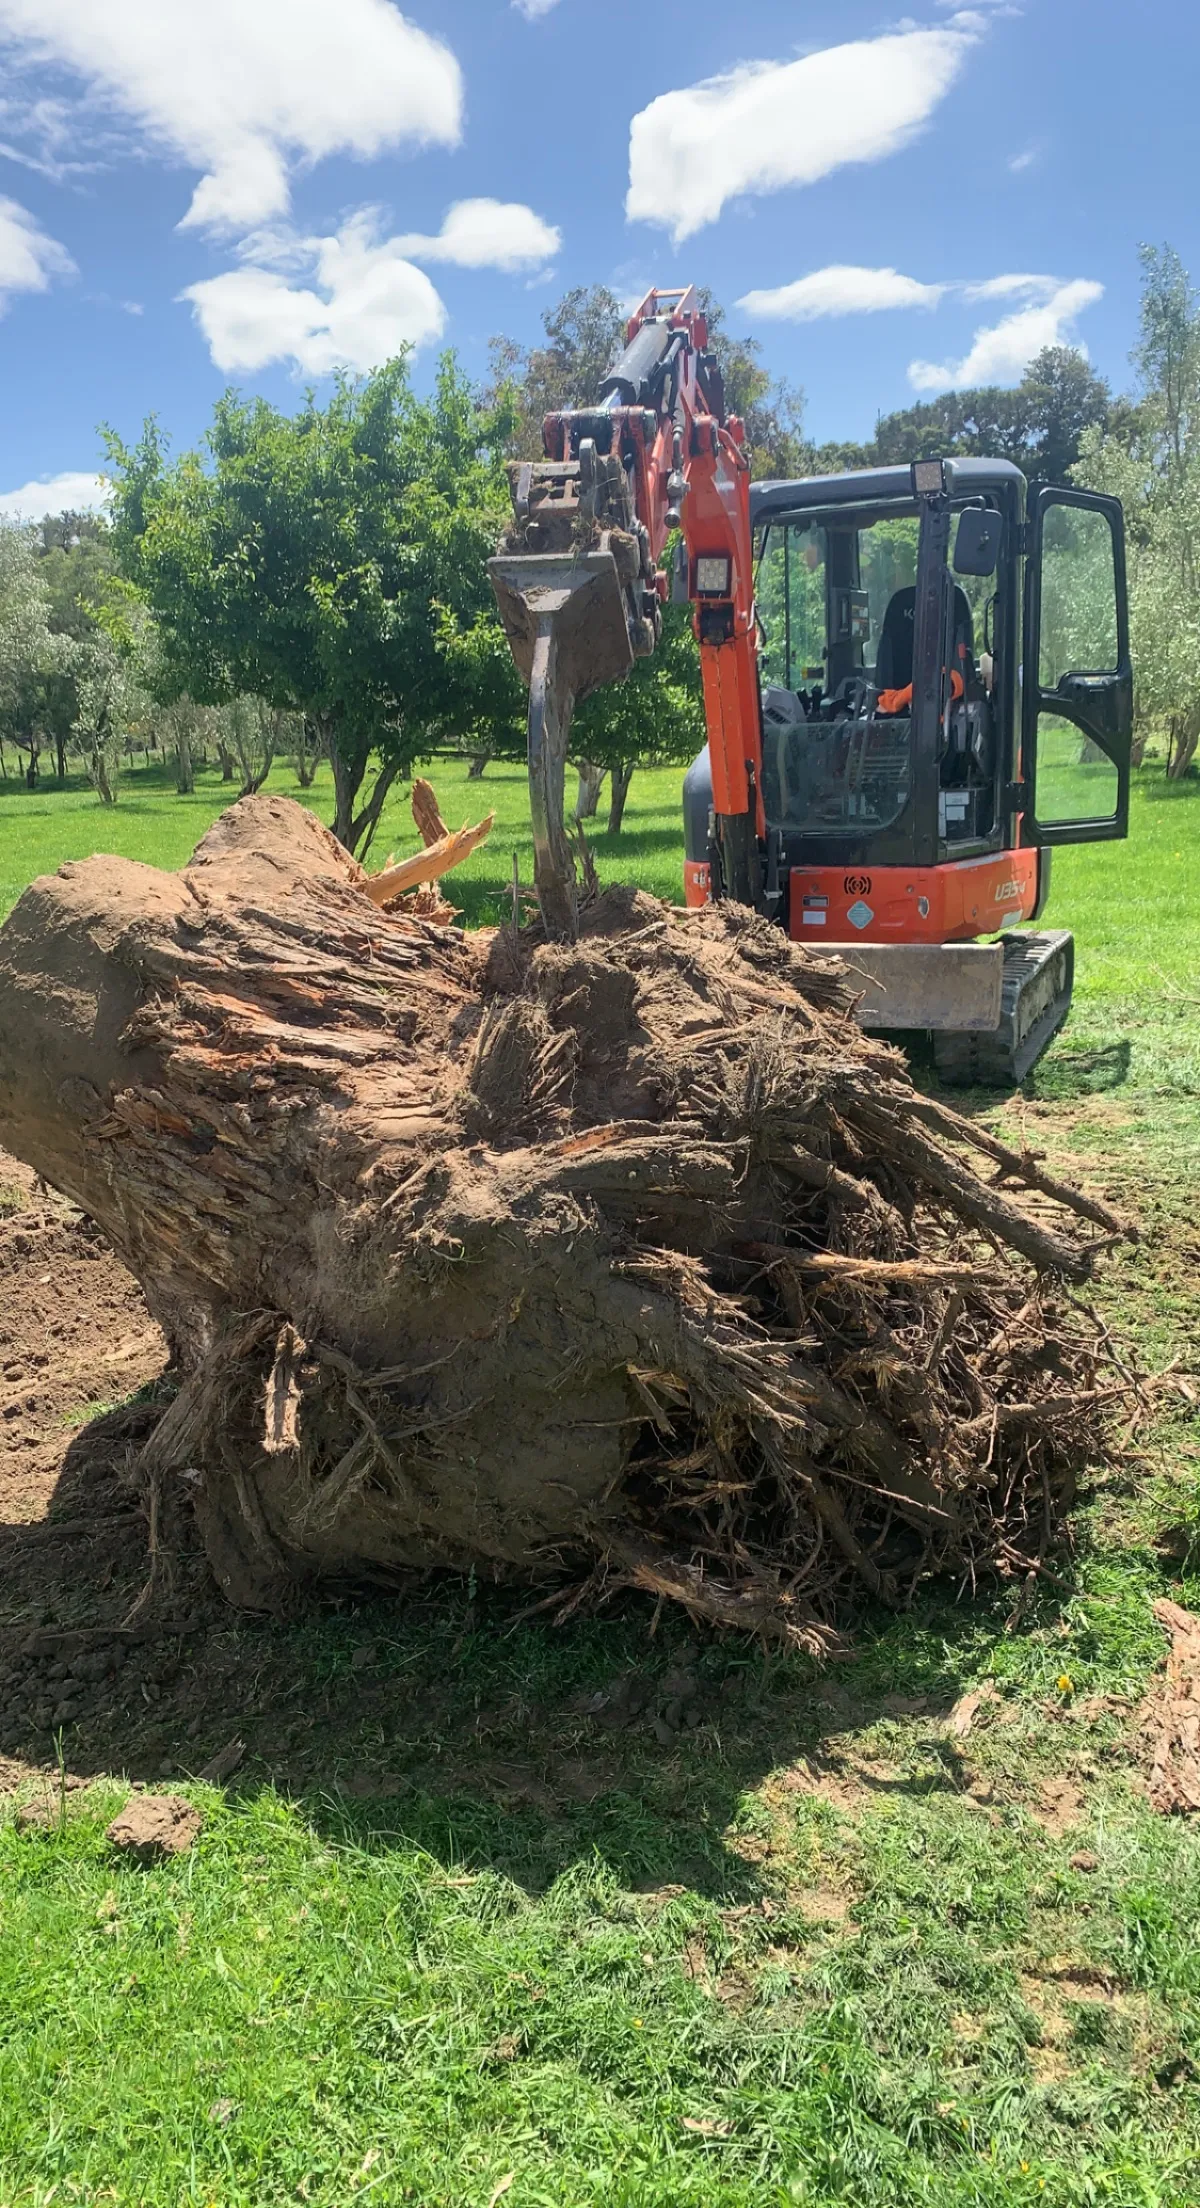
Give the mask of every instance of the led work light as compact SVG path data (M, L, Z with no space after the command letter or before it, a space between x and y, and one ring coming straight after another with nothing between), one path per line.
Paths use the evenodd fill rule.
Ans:
M696 563L696 595L702 597L729 597L731 584L731 562L728 556L698 556Z
M946 494L946 463L940 460L920 460L913 462L911 468L913 494L918 497Z

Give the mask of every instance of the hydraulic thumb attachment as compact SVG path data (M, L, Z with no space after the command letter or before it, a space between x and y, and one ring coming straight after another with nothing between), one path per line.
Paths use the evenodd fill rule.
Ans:
M661 619L647 531L633 514L624 470L615 457L600 456L586 439L577 462L512 463L509 471L515 519L488 569L502 621L517 667L529 688L528 753L536 892L548 938L573 941L577 927L575 866L564 824L565 773L571 724L576 704L604 684L626 678L635 659L654 651Z

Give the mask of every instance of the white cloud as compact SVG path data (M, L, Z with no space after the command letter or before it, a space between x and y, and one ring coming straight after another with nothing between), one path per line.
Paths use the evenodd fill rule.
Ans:
M446 320L444 306L430 279L403 254L401 239L377 241L370 216L358 216L336 236L302 241L286 246L287 265L308 267L317 287L289 282L286 274L259 261L190 286L182 296L191 303L216 365L226 372L257 371L274 362L289 362L302 374L322 377L341 367L365 373L407 345L418 347L440 337Z
M737 301L738 306L757 317L798 321L903 308L935 308L950 287L944 283L925 284L892 268L873 268L836 264L814 272L791 283L770 289L752 290Z
M558 0L512 0L512 5L529 21L536 21L549 14L558 3Z
M41 230L32 216L16 202L6 197L0 197L0 313L4 308L9 297L16 292L41 292L46 290L55 276L75 274L75 265L64 247Z
M361 210L335 236L299 238L285 230L260 232L243 242L242 267L191 285L181 296L191 303L216 365L226 372L255 371L277 361L290 361L300 373L321 377L341 366L365 373L405 345L417 348L440 337L446 321L444 302L416 260L444 261L475 270L489 265L509 272L542 263L560 244L560 233L524 205L477 198L451 206L438 233L380 237L377 212Z
M666 227L677 244L717 218L727 201L741 193L768 194L789 185L810 184L846 164L877 161L908 144L952 87L984 28L982 17L954 18L943 27L905 30L818 51L790 63L746 63L723 75L658 97L631 120L627 216Z
M1040 157L1038 148L1031 148L1024 149L1010 157L1007 164L1009 172L1013 174L1021 174L1036 166Z
M961 287L965 298L975 302L983 302L1011 297L1024 297L1032 303L1049 301L1060 288L1060 279L1052 276L1027 273L1002 274L990 279L971 282Z
M0 493L0 518L7 520L37 520L47 513L94 511L105 506L109 490L107 480L95 474L66 471L54 476L30 482L17 489Z
M1047 346L1078 344L1073 328L1080 313L1103 297L1103 285L1083 278L1057 285L1043 301L1023 307L992 326L979 329L967 354L961 360L938 363L914 359L907 372L915 390L932 392L988 384L1017 383L1032 359Z
M199 226L247 228L287 213L290 168L340 152L368 158L400 145L455 145L461 133L462 83L458 63L446 45L409 22L389 0L104 0L0 0L0 39L25 60L62 67L83 80L92 103L121 116L168 156L203 172L183 222Z
M560 229L545 222L525 204L501 202L487 197L460 201L450 207L436 236L413 234L393 240L395 250L413 259L450 262L465 268L494 267L508 272L543 264L557 252L562 242Z
M909 379L916 390L933 392L988 383L1015 384L1038 352L1048 346L1070 344L1087 353L1074 334L1078 316L1103 296L1103 285L1083 277L1066 282L1054 276L1036 273L1003 273L991 278L924 283L889 267L878 269L836 264L817 270L791 283L746 293L737 305L752 316L802 321L889 310L934 309L951 296L976 304L1014 301L1014 309L995 324L979 328L963 359L934 362L917 358L909 365Z

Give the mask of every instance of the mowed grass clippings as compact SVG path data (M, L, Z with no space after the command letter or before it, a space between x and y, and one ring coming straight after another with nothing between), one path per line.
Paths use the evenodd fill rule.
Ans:
M1083 1501L1053 1583L928 1592L908 1616L860 1615L852 1661L827 1671L688 1634L637 1603L577 1628L515 1623L519 1598L433 1585L414 1601L346 1603L284 1628L235 1619L227 1627L247 1757L223 1793L181 1777L229 1734L226 1710L196 1748L135 1685L105 1738L107 1763L191 1796L206 1816L192 1853L147 1870L118 1859L103 1835L128 1786L59 1787L47 1738L49 1820L19 1825L24 1786L0 1810L0 2202L247 2203L579 2204L975 2208L1195 2208L1200 2191L1200 1839L1189 1820L1155 1818L1142 1794L1138 1705L1165 1646L1150 1606L1161 1593L1200 1608L1200 1435L1195 1418L1200 1242L1194 1216L1200 1050L1200 783L1171 788L1152 772L1138 780L1131 843L1058 852L1048 924L1076 929L1079 981L1073 1020L1018 1099L968 1101L1140 1216L1148 1232L1100 1278L1095 1303L1147 1367L1175 1365L1120 1464ZM98 846L177 866L229 794L214 775L183 801L151 769L103 816L89 793L0 791L0 879L7 904L34 873ZM522 772L493 766L480 785L441 761L431 771L449 821L499 811L493 840L453 882L472 922L504 915L514 848L526 883L532 872ZM596 840L601 875L679 893L678 773L635 775L625 837ZM664 1691L620 1731L587 1713L615 1678L667 1682L681 1662L701 1676L694 1729L663 1727ZM400 795L389 805L376 856L416 841ZM65 1766L96 1772L86 1739L65 1736Z

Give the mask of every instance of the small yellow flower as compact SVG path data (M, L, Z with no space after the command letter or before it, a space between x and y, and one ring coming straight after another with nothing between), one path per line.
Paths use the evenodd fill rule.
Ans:
M643 2029L643 2020L639 2019L633 2019L633 2029Z
M1059 1675L1056 1683L1058 1691L1066 1696L1074 1693L1074 1683L1069 1674L1064 1672Z
M1030 2166L1027 2160L1022 2160L1020 2163L1020 2169L1022 2174L1028 2174Z

